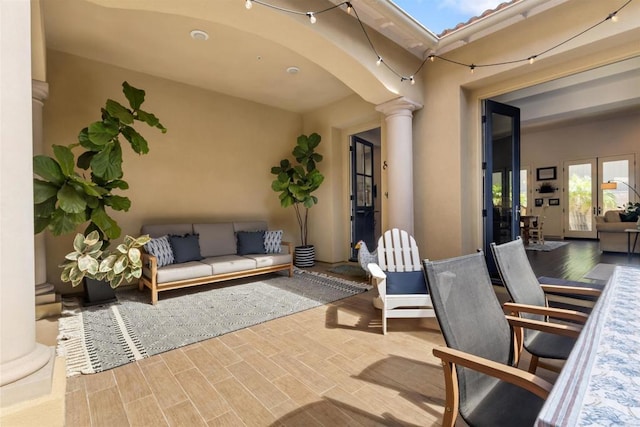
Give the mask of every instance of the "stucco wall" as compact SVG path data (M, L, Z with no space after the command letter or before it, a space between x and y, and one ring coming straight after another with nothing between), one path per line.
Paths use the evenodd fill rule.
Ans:
M297 137L302 132L302 117L297 114L234 98L50 50L47 56L50 93L44 108L44 144L50 154L52 145L74 143L81 129L99 118L100 109L108 97L126 103L120 87L124 80L148 93L142 108L157 115L168 130L165 135L145 125L139 129L149 142L150 152L145 156L138 156L128 147L123 147L125 181L129 181L130 189L122 193L131 199L133 205L128 213L112 212L125 234L138 234L142 223L267 219L273 228L284 228L284 240L297 241L297 231L293 209L281 209L277 196L269 187L273 177L269 171L282 157L289 156ZM72 236L47 236L47 275L50 282L60 285L58 265L71 247Z
M481 100L635 56L640 53L640 30L635 26L640 16L640 4L631 3L624 11L625 18L614 24L609 22L543 55L532 66L527 62L476 68L472 74L469 68L438 60L427 63L419 77L425 80L424 108L415 114L414 129L415 222L416 238L423 258L438 259L472 252L482 246L483 227L482 208L482 173ZM569 1L540 14L524 18L514 27L509 27L444 55L450 59L469 64L490 64L526 58L563 42L606 17L612 7L611 3L588 0L586 9L581 1Z

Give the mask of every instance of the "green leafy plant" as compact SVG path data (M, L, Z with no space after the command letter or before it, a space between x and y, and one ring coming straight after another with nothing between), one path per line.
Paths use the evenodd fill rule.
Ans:
M292 153L297 163L293 163L288 159L281 160L279 166L271 167L271 173L278 176L272 183L271 188L279 194L280 203L282 207L294 206L299 227L301 246L308 246L308 219L309 209L318 203L318 198L312 194L320 187L325 178L317 168L317 164L324 158L315 151L321 141L321 136L315 132L308 136L303 134L297 138L297 143Z
M85 277L102 281L108 281L111 287L115 288L121 284L141 277L143 264L140 248L150 240L150 236L144 235L137 238L126 235L123 243L118 245L115 250L106 253L102 250L104 242L100 237L98 231L94 230L86 236L78 232L73 243L74 250L65 256L65 262L59 266L62 268L61 279L66 282L70 282L74 287L82 283Z
M145 96L145 92L130 85L125 81L122 85L124 94L130 104L128 108L109 98L101 110L102 118L81 130L78 136L78 142L67 146L53 145L53 157L42 155L33 156L34 172L40 179L34 178L35 228L36 235L47 228L56 236L74 232L79 225L89 222L84 234L97 230L100 238L108 240L118 238L122 232L116 221L107 214L107 208L119 211L128 211L131 205L130 199L114 194L113 190L125 190L129 188L128 183L123 180L121 135L137 154L146 154L149 150L147 141L134 127L136 120L161 130L165 134L166 129L155 115L141 109ZM76 160L73 150L77 148L85 149ZM89 175L76 171L76 166Z

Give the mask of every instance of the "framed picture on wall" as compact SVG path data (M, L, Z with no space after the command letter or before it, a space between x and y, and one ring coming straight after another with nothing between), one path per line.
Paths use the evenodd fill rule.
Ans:
M556 167L546 167L542 168L537 168L536 171L536 177L537 181L550 180L554 180L557 178L556 173Z
M560 204L560 199L558 198L552 198L550 199L549 200L549 206L559 206Z
M543 206L543 199L541 198L536 198L535 201L535 205L536 207L540 207Z

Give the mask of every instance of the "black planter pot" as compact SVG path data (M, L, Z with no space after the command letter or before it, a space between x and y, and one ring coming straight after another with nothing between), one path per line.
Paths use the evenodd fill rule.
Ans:
M96 305L109 303L117 301L115 291L108 282L88 278L84 278L84 301L83 305L86 306Z
M315 247L312 245L308 245L304 246L299 246L295 247L294 265L299 268L306 268L313 267L315 262Z

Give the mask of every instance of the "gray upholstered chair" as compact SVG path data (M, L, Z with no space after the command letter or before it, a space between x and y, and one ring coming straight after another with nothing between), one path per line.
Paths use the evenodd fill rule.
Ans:
M519 338L515 332L528 321L505 315L494 291L482 251L474 254L433 262L425 260L424 264L431 298L447 347L438 347L433 350L434 355L442 359L446 386L446 404L442 426L453 426L459 413L470 426L529 426L533 424L552 386L543 379L516 367L520 352ZM513 330L510 323L517 327Z
M584 323L588 316L580 311L549 307L544 290L545 288L570 295L577 294L595 296L599 295L600 291L592 288L572 286L565 286L543 287L539 282L530 265L522 240L518 238L513 241L501 244L491 243L491 249L499 274L512 302L503 305L511 314L538 321L549 321L555 319L580 323ZM557 371L556 367L539 361L540 358L566 360L575 342L575 338L536 330L524 330L523 346L532 356L528 372L535 373L538 366Z

